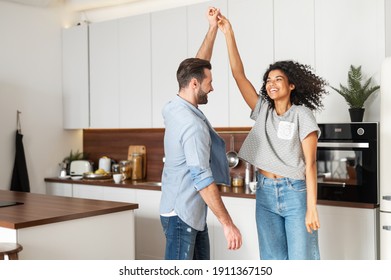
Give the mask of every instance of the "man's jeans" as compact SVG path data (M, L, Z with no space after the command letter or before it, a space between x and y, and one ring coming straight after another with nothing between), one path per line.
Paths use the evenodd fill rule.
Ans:
M177 216L169 216L171 217L160 216L161 222L166 239L165 260L210 260L210 246L207 225L203 231L198 231L192 228L185 223Z

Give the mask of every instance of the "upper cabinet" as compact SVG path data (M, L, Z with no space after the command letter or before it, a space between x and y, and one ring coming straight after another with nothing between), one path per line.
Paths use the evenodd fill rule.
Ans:
M153 13L151 15L151 36L152 40L151 44L152 48L151 50L152 76L152 128L164 127L164 124L161 112L163 107L169 100L173 99L178 92L178 86L176 78L176 72L181 61L187 57L187 52L186 7L182 7Z
M150 14L147 14L126 18L119 20L119 113L119 128L147 128L152 127L152 96L151 85L152 81L151 62L151 26Z
M110 21L92 24L90 26L90 110L91 122L89 127L96 128L114 128L119 126L119 72L119 49L118 20Z
M215 42L211 60L212 68L212 85L214 90L208 94L208 103L199 107L214 127L229 127L229 121L230 109L229 111L230 97L228 87L228 70L229 70L227 50L224 37L222 33L218 32ZM207 19L206 13L209 6L214 6L219 8L224 15L227 15L227 0L218 0L190 6L187 9L187 57L195 57L202 43L209 28L209 23Z
M379 84L381 64L385 57L385 5L384 0L359 1L351 0L316 0L314 9L315 19L315 40L316 52L315 56L317 73L324 77L331 86L338 87L339 83L347 84L347 75L350 65L358 66L362 65L364 73L368 77L372 76L375 83ZM325 98L325 109L317 118L318 122L350 122L348 106L343 97L330 89L330 95ZM380 121L380 96L376 93L367 100L364 121Z
M62 30L62 42L63 46L62 51L63 73L63 127L66 129L80 129L89 127L89 79L88 50L88 25L82 25Z
M294 60L304 64L308 64L314 67L315 63L315 51L314 12L314 0L298 0L294 1L274 0L274 37L275 61L284 60ZM271 22L267 25L271 26Z
M274 57L273 26L273 0L266 0L262 1L256 0L230 0L228 3L228 15L234 31L239 51L247 77L258 92L262 85L262 80L264 72L268 65L273 62ZM230 127L252 126L255 122L250 118L251 110L244 100L233 78L230 69L229 72L229 121ZM225 44L222 48L216 51L227 53Z
M151 57L150 14L92 24L90 30L90 84L91 90L90 111L92 128L134 128L151 127L152 123L151 92Z
M208 6L218 7L228 18L233 26L239 51L247 76L257 91L261 90L264 72L271 63L280 60L293 60L312 66L317 74L334 86L345 82L349 65L362 65L366 75L373 76L375 81L379 82L379 69L387 51L386 30L390 25L386 18L390 0L299 0L295 1L277 0L215 0L197 4L114 20L66 29L63 34L63 54L64 128L156 128L165 127L161 113L163 106L179 92L176 74L179 64L186 58L195 56L205 37L209 26L206 14ZM200 107L214 127L241 127L252 126L254 122L250 118L250 109L243 99L231 74L224 35L218 30L211 61L212 65L213 91L208 94L208 104ZM317 115L318 122L340 122L349 121L348 108L342 97L329 89L330 93L324 101L324 110ZM379 121L380 97L374 96L367 103L364 121Z

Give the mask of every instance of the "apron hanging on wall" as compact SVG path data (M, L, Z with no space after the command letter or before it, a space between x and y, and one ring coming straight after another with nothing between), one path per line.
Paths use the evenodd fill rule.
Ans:
M22 134L21 127L20 116L21 112L17 110L17 126L15 142L15 146L16 150L15 155L15 159L12 177L11 186L11 191L15 191L30 192L30 187L28 174L25 156L23 144L22 140L23 136Z

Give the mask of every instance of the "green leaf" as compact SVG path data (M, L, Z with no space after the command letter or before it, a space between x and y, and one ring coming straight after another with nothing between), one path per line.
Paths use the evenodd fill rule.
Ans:
M340 84L339 89L331 86L331 88L344 97L350 108L363 108L365 102L369 96L378 90L381 87L378 85L371 87L372 77L363 82L363 78L362 73L361 66L355 67L351 64L348 74L347 86Z

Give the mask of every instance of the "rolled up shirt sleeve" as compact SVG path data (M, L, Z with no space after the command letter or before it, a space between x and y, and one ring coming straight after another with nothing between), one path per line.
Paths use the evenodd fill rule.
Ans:
M193 180L196 190L199 191L208 186L215 181L214 180L210 164L211 139L209 131L207 127L203 126L194 125L187 127L183 137L183 143L182 143L186 159L186 163L190 171L192 180Z

